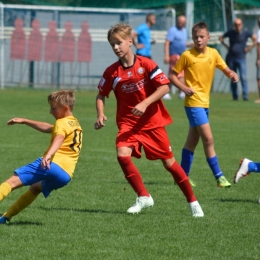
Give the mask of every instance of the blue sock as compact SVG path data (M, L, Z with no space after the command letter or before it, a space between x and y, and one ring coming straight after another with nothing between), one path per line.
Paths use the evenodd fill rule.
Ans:
M248 165L248 172L260 172L260 163L252 162L251 161Z
M193 161L194 154L195 153L184 148L182 150L182 155L181 166L185 172L188 177L189 175L191 166Z
M217 156L215 156L211 158L207 158L207 161L212 171L215 178L216 179L217 179L222 176L224 176L220 168L218 163L218 159Z

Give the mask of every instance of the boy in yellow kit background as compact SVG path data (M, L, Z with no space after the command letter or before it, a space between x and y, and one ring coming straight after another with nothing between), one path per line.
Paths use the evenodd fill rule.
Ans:
M82 129L78 121L72 114L75 102L74 90L61 90L51 93L48 97L48 102L50 105L50 112L56 120L54 125L44 122L36 121L23 118L16 118L10 119L7 123L8 125L21 124L25 124L43 133L51 133L51 142L43 157L40 157L33 162L14 170L14 174L8 179L0 185L0 201L1 201L14 190L23 186L30 186L29 190L20 196L8 210L4 213L0 219L0 224L5 224L10 221L12 217L16 215L21 211L32 203L41 192L42 192L46 199L52 191L60 188L68 184L73 175L82 145Z
M207 24L203 22L199 22L192 27L192 36L194 44L194 47L184 52L177 63L169 77L171 83L185 93L185 97L184 104L187 117L190 125L188 135L184 146L182 150L182 158L181 165L187 175L189 175L194 156L194 152L200 138L202 139L204 150L208 164L210 167L219 187L230 187L231 185L227 180L221 170L218 161L214 148L214 141L208 118L210 99L210 94L212 83L214 76L215 68L219 69L229 78L234 82L238 82L238 76L234 71L230 70L216 49L207 46L210 37ZM177 76L184 69L185 79L185 84L180 82ZM190 183L195 186L194 182L190 180Z

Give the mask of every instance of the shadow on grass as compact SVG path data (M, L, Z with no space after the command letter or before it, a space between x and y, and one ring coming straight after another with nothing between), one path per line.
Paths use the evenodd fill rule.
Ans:
M219 200L222 202L233 202L242 203L240 202L249 203L258 204L258 201L257 200L243 199L237 199L229 198L231 199L227 198L223 199L223 198Z
M116 212L103 210L99 209L95 210L87 209L68 208L50 208L44 207L40 206L42 207L38 207L39 209L47 211L57 210L60 211L73 211L83 213L92 213L96 214L96 213L100 214L98 213L111 214L127 214L124 212Z
M16 222L11 222L6 226L14 226L18 225L16 226L20 225L18 226L28 225L43 226L43 224L39 222L24 221L14 221Z

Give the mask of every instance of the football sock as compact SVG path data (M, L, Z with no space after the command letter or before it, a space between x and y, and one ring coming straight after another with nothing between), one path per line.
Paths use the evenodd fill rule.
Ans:
M217 156L215 156L211 158L207 158L207 161L209 165L216 180L220 177L223 176L224 176L220 168L218 163L218 159Z
M119 163L125 175L125 177L128 182L137 194L139 198L139 196L150 196L143 183L142 178L138 170L134 164L133 163L130 156L119 156L121 157L117 157Z
M187 176L189 176L190 170L193 160L194 156L194 152L188 150L184 148L182 150L182 155L181 166L184 170Z
M175 161L171 167L166 169L172 174L172 175L175 181L178 185L182 191L186 198L189 203L197 200L194 194L191 186L189 182L189 180L181 166Z
M12 189L10 184L6 182L5 182L1 184L0 187L0 201L1 201L7 196L11 193Z
M260 172L260 163L253 162L249 162L248 167L248 172Z
M14 216L18 214L20 212L25 208L31 204L36 198L37 196L33 194L30 190L28 190L17 199L9 208L4 214L9 220Z

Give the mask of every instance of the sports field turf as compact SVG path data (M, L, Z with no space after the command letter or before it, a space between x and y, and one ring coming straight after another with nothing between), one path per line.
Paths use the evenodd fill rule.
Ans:
M143 211L137 215L127 215L126 211L135 201L136 196L127 183L116 160L115 141L117 130L115 123L115 99L112 93L106 104L106 113L108 120L103 130L95 131L93 126L96 119L95 100L96 92L77 91L74 114L79 120L84 131L83 147L73 180L65 187L52 193L47 200L41 194L34 203L14 218L10 225L0 225L0 259L78 259L113 259L157 260L170 259L206 259L259 259L260 237L259 221L260 217L260 205L256 202L260 196L260 174L255 173L226 189L218 188L211 172L206 162L201 142L197 148L190 178L198 184L194 191L205 213L205 218L192 218L188 205L178 186L174 185L172 177L163 167L160 161L149 161L144 157L139 160L134 160L140 170L148 189L155 201L154 207ZM1 91L0 96L0 141L1 157L0 182L6 180L16 168L32 161L43 154L49 143L50 135L41 133L23 125L6 126L7 120L13 117L23 117L53 123L54 119L49 113L47 97L51 90L10 89ZM222 171L231 183L241 157L245 157L260 162L260 105L253 102L257 98L256 94L251 94L249 102L231 100L231 94L212 94L211 99L210 121L215 141L215 147ZM172 101L164 101L175 122L167 128L176 159L180 161L181 150L187 135L188 127L187 121L183 108L183 102L175 96ZM17 197L28 188L24 187L11 193L7 198L0 203L0 213L4 211Z

